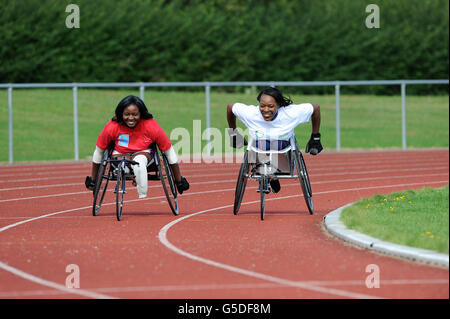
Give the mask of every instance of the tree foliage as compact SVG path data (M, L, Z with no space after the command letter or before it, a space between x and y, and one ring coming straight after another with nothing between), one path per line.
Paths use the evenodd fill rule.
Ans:
M68 14L64 10L71 1L49 0L0 0L0 82L124 82L147 81L301 81L407 79L448 79L448 0L377 0L380 11L380 28L369 29L365 26L367 1L355 0L206 0L79 0L75 3L80 7L80 28L67 29L65 21ZM392 89L397 93L398 88L377 87L370 90L388 92ZM431 89L448 92L448 87L435 86ZM355 92L364 88L352 88Z

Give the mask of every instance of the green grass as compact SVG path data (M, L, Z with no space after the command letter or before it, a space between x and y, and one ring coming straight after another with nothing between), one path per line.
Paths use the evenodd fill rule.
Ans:
M74 158L72 89L13 89L14 161L57 160ZM341 149L378 149L401 148L401 105L400 96L341 95ZM407 96L407 148L448 147L449 139L449 103L448 96ZM205 128L205 92L167 91L145 89L145 101L150 111L169 135L176 128L186 128L192 134L194 120L201 120L201 133ZM80 159L89 158L92 154L98 134L109 119L113 116L116 105L123 97L129 94L139 95L138 89L103 90L99 89L78 89L79 139ZM299 95L294 92L288 92L295 103L309 102L319 104L321 108L322 121L321 125L322 143L327 150L334 150L336 146L335 95ZM226 126L226 105L230 102L256 103L256 91L245 93L225 93L213 88L211 92L211 126L217 129L224 134ZM8 119L7 90L0 90L0 162L8 162ZM305 145L311 131L311 124L307 123L296 128L296 135L301 147ZM172 141L175 145L179 138L174 136ZM207 143L203 140L201 145L202 150ZM227 141L227 136L223 136L223 142ZM238 126L243 127L238 120Z
M436 251L449 254L449 185L439 189L431 188L425 188L418 190L409 190L402 192L397 192L387 195L376 195L371 198L366 198L343 210L341 220L347 227L379 239L399 244Z

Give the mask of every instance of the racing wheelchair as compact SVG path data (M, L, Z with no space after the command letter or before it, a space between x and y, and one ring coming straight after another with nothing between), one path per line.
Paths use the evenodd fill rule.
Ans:
M110 181L116 181L114 188L116 200L116 216L118 221L122 220L123 200L126 190L126 181L134 181L133 169L129 166L139 164L136 162L125 158L125 156L116 157L113 153L114 145L110 145L104 153L98 172L93 192L94 197L92 210L93 216L97 216L100 210L108 185ZM167 158L165 154L159 149L155 143L151 143L150 149L153 154L153 159L147 166L147 172L148 180L160 180L162 184L164 192L172 212L176 217L179 213L178 208L177 191L174 177Z
M264 220L265 210L265 195L270 192L270 183L271 179L298 179L300 184L307 207L310 214L314 212L313 208L312 193L310 181L303 155L298 147L295 136L291 136L288 144L284 147L271 147L274 145L279 146L280 141L260 141L250 138L247 144L247 148L245 151L243 161L240 167L236 187L233 213L237 216L242 200L248 179L258 181L259 185L257 190L260 194L260 202L261 220Z

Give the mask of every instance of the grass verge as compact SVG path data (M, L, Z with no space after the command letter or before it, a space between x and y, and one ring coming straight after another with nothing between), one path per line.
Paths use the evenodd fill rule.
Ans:
M340 220L349 228L382 240L413 247L426 249L449 254L449 186L437 189L428 187L418 190L410 190L383 195L379 194L370 198L366 198L343 210Z

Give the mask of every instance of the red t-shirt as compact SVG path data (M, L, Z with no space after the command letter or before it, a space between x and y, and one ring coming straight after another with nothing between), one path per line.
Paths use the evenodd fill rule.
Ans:
M171 142L162 128L154 119L141 119L135 128L131 129L125 125L122 125L112 120L108 122L98 137L96 145L101 149L106 149L112 140L115 144L115 150L123 154L136 152L148 149L151 143L155 142L161 151L167 151L171 146Z

